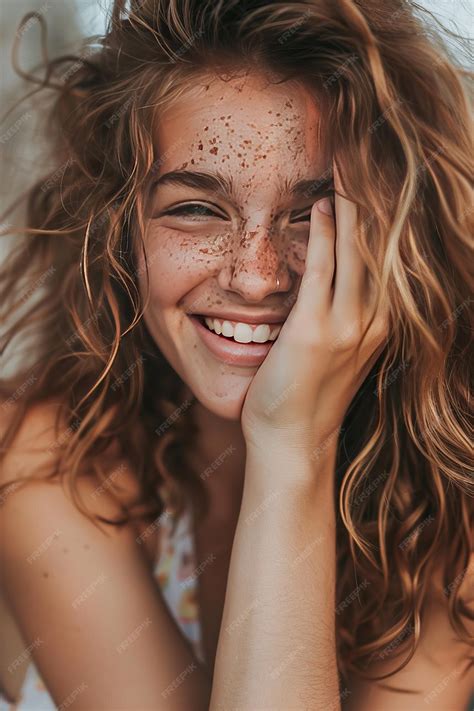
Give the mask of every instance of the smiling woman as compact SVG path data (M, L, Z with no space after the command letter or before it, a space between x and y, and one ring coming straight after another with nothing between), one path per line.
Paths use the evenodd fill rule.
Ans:
M274 83L263 73L241 73L239 77L221 78L205 73L196 76L192 85L168 106L155 130L156 155L165 156L151 185L145 213L149 219L145 235L146 249L142 257L137 253L141 291L145 293L146 274L150 279L150 300L143 317L155 342L201 403L220 416L238 420L246 392L257 367L263 362L289 313L303 273L309 234L311 205L319 198L331 194L332 170L317 139L319 117L316 102L305 88L296 82ZM155 256L148 272L144 261L148 252Z
M469 116L466 77L427 27L417 5L404 0L305 0L284 3L265 0L116 0L105 36L78 56L48 61L45 77L28 77L57 92L51 115L58 166L28 191L27 225L7 229L21 236L0 274L0 307L12 320L2 337L1 351L7 354L17 334L37 333L32 365L1 381L0 519L1 615L11 644L0 658L0 688L19 711L44 708L216 711L226 710L323 711L465 711L474 681L470 657L473 636L472 453L469 446L472 269Z

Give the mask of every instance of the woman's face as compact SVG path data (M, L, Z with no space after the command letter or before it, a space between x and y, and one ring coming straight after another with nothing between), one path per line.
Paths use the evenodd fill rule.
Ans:
M151 294L143 317L158 347L199 401L216 415L237 421L249 386L278 334L278 325L285 321L295 301L303 272L309 232L310 207L331 181L331 174L317 142L318 110L309 92L294 83L270 84L263 76L250 74L227 81L211 76L195 84L162 115L155 137L158 160L146 212L147 224L145 240ZM137 254L140 289L145 293L146 276L143 256ZM211 317L217 331L224 328L224 335L211 331L201 317Z

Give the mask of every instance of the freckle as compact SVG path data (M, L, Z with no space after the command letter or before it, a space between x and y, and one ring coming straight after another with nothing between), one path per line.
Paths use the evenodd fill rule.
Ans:
M209 152L212 154L216 155L218 153L218 149L215 145L213 148L211 148Z
M84 547L86 549L90 549L90 545L88 544L84 544L83 548Z
M66 553L68 553L68 549L67 548L63 548L63 552Z
M269 109L268 114L272 114L272 110L270 110Z
M49 577L49 573L45 571L43 573L43 577L47 578Z

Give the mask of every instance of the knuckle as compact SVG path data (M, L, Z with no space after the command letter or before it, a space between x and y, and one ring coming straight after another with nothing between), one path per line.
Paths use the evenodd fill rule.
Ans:
M361 329L358 321L353 321L340 327L335 331L331 340L330 347L332 351L336 351L343 352L354 349L359 343L361 339Z

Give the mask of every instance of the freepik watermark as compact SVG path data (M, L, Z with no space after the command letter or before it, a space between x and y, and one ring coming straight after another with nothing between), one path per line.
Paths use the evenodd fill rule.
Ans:
M399 546L403 551L409 546L411 542L417 538L423 529L435 520L434 515L429 515L415 528L413 532L402 541Z
M195 568L192 574L180 582L180 586L184 588L190 587L193 583L204 571L207 567L209 565L216 560L216 557L212 552L200 565Z
M31 565L35 561L40 558L43 553L50 548L50 547L54 542L60 536L61 532L59 529L57 529L45 539L35 551L26 558L27 562Z
M171 515L170 510L165 510L162 514L141 533L135 540L140 545L156 531Z
M365 579L340 603L338 605L335 609L336 616L338 615L350 605L354 600L359 599L359 594L360 590L367 588L370 583L367 579Z
M173 412L172 414L168 416L166 420L155 430L155 434L160 436L166 432L171 426L180 416L184 412L193 404L193 400L188 398L177 408Z
M278 43L283 44L295 34L298 30L309 18L312 14L312 10L308 10L297 20L283 33L278 37Z
M78 696L85 691L88 687L87 683L83 682L78 686L74 689L58 707L58 711L64 711L75 702Z
M125 383L133 374L133 372L137 369L139 364L144 362L145 359L141 354L119 377L115 379L111 386L111 390L114 391L119 387Z
M168 698L185 680L193 671L197 669L197 666L195 662L192 662L180 673L166 689L161 692L162 698Z
M45 642L39 638L37 638L27 647L26 647L22 653L16 657L14 661L8 666L8 670L10 674L20 667L24 662L29 660L31 656L33 650L37 648Z
M2 409L5 410L11 408L15 403L24 393L28 388L32 384L37 381L37 377L33 374L31 374L15 391L9 398L2 403Z
M218 469L229 455L233 453L236 449L234 445L230 445L215 459L204 471L200 473L200 478L203 480L207 480L212 473Z
M127 638L120 643L116 648L117 652L120 654L127 650L138 638L141 634L143 630L150 626L152 622L151 618L147 617L144 621L137 626Z

